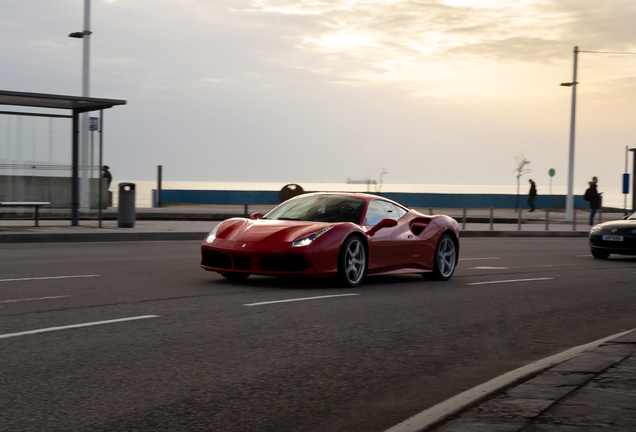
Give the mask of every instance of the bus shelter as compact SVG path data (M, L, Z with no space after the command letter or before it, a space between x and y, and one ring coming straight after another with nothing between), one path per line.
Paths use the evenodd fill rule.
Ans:
M71 222L72 226L79 226L79 153L80 113L100 111L100 124L99 128L100 136L100 147L102 149L104 121L103 111L118 105L125 105L127 101L121 100L72 96L8 91L0 90L0 106L18 106L33 109L66 110L71 115L57 114L42 112L0 111L0 114L23 116L60 118L67 118L72 120L71 141ZM101 227L101 201L98 206L100 223Z

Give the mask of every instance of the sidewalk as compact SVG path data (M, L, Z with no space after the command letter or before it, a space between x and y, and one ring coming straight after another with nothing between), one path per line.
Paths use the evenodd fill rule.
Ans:
M455 419L426 430L440 432L617 432L636 431L636 330L588 350L542 373L527 381L455 415Z
M160 208L136 208L136 220L134 228L117 228L117 208L109 208L103 212L102 228L99 228L96 210L80 215L79 226L70 226L70 211L61 209L41 209L39 226L35 227L32 213L24 212L19 214L5 213L0 214L0 243L71 242L184 240L202 240L205 236L219 221L232 217L244 217L245 206L186 205ZM465 224L462 209L440 209L418 208L417 210L425 214L445 214L455 218L459 222L460 236L465 237L587 237L589 232L587 219L590 215L584 211L577 211L577 224L575 230L571 222L565 222L565 213L553 212L549 214L550 222L547 231L545 221L546 213L539 211L532 213L526 211L522 213L522 222L520 227L517 213L510 209L497 209L493 211L493 224L491 230L490 217L490 209L468 209ZM247 213L258 212L265 213L275 206L250 206ZM622 218L622 213L603 214L603 220L616 220Z

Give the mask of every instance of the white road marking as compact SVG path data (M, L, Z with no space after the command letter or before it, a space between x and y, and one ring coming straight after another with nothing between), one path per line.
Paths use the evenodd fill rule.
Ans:
M490 270L507 269L516 268L514 269L523 268L534 268L549 267L553 267L556 265L532 265L530 266L520 266L502 267L498 267L482 266L470 268L468 269L486 269Z
M467 283L467 285L477 285L492 284L503 283L518 282L533 281L552 280L555 278L531 278L527 279L508 280L494 281L479 282L471 283Z
M0 301L0 303L15 303L25 301L32 301L41 300L54 299L70 297L69 295L65 295L63 296L49 296L37 298L30 298L18 299L6 300Z
M502 258L496 257L487 257L485 258L459 258L459 261L476 260L498 260Z
M497 270L508 269L511 267L494 267L484 266L480 266L478 267L471 268L469 269L487 270Z
M74 278L78 278L99 277L99 275L74 275L70 276L60 276L44 277L24 278L4 279L0 279L0 282L24 281L38 280L61 279Z
M115 323L129 321L160 317L157 315L147 315L145 316L141 316L125 318L103 321L93 322L71 325L39 329L15 333L0 335L0 339L29 335L40 333L84 327Z
M254 306L270 304L290 302L310 300L329 298L335 297L352 296L356 296L361 294L350 293L352 294L345 294L333 295L321 296L302 298L290 299L274 301L262 302L248 304L244 304L244 306Z
M575 347L550 357L545 358L499 376L489 381L457 395L426 410L385 431L386 432L416 432L421 431L455 413L473 403L505 387L518 380L553 367L589 349L600 345L608 340L615 339L634 330L629 330L583 345Z

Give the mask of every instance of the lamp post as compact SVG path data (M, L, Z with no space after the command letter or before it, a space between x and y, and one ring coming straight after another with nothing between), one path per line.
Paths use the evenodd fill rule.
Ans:
M80 211L88 211L90 204L90 195L88 171L87 168L89 164L89 148L88 137L89 113L82 113L80 123L80 136L81 140L80 145L80 152L81 160L80 164L83 168L80 172ZM84 30L80 32L69 33L69 37L83 39L83 55L82 78L82 97L89 97L89 69L90 47L90 36L92 33L90 30L90 0L84 0Z
M574 203L573 189L574 173L574 161L575 139L575 125L576 103L577 68L578 52L578 46L574 46L574 57L573 78L572 82L564 83L559 84L562 86L572 86L572 97L571 116L570 131L569 154L568 179L568 183L566 201L566 221L573 221Z
M636 55L636 53L628 52L611 52L589 51L583 51L579 50L578 46L574 46L574 55L573 78L572 82L561 83L560 86L572 87L572 96L571 119L570 132L569 155L568 189L566 199L566 221L573 221L574 209L574 197L573 193L574 171L574 159L575 137L575 124L576 102L577 70L578 53L581 52L599 54L619 54Z

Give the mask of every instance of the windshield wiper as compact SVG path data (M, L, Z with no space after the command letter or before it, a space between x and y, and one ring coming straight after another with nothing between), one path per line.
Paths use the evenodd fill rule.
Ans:
M281 217L276 219L278 220L295 221L301 221L304 219L297 218L293 218Z

